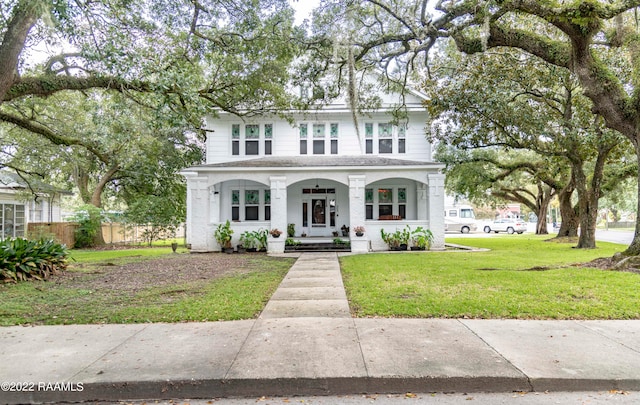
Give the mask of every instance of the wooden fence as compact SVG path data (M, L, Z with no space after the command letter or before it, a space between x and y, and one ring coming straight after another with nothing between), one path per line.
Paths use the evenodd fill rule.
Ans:
M37 223L29 222L27 229L27 237L30 239L36 239L42 237L47 237L45 238L53 237L56 242L64 244L71 247L74 245L75 241L74 233L76 228L77 228L79 224L67 222L45 223Z
M59 222L55 223L28 223L27 233L27 237L31 239L42 237L53 237L57 242L66 244L68 246L72 247L75 243L74 233L78 226L78 223L66 222ZM118 223L102 223L102 232L105 243L110 244L115 244L140 243L144 242L142 235L147 228L146 226L141 226L135 225L126 227L122 224ZM180 227L175 234L181 238L184 234L184 228Z

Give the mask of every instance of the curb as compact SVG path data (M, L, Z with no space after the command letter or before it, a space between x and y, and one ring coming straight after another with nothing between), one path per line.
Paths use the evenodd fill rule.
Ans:
M420 377L416 378L396 377L294 378L208 380L119 382L109 383L84 383L81 390L67 391L3 392L2 402L8 405L40 403L139 400L163 400L180 398L198 399L275 396L328 396L358 394L394 394L412 392L492 392L533 391L526 377L515 378L503 377L476 377L472 378L439 376L441 377Z
M8 405L40 403L139 400L164 400L180 398L201 399L244 397L323 396L366 394L401 394L409 392L424 393L432 392L463 393L475 392L494 393L506 392L583 391L618 390L635 391L640 390L640 380L550 379L546 378L530 380L524 376L519 378L501 377L476 377L472 378L439 376L411 378L399 377L296 378L207 380L122 382L112 383L92 383L84 384L82 390L71 392L49 391L23 393L19 392L3 393L2 401Z

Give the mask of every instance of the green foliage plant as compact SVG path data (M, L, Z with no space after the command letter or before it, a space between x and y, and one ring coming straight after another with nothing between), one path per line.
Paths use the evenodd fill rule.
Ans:
M257 244L256 248L259 250L262 250L267 248L268 239L269 231L261 228L262 229L256 230L258 231L253 231L253 237L257 240Z
M291 238L295 236L295 224L291 223L287 225L287 236Z
M290 237L285 240L285 245L288 246L297 246L301 245L301 243Z
M345 247L349 245L351 243L348 241L346 241L340 238L334 238L333 240L333 244L336 246L340 247L345 246Z
M231 248L231 242L233 231L230 226L230 222L228 219L225 224L219 224L216 229L214 235L217 242L221 248Z
M411 239L412 245L422 250L426 249L430 249L433 242L433 233L428 229L418 226L415 230L411 231Z
M65 270L67 266L68 255L68 251L65 245L58 244L52 240L47 240L43 239L35 241L29 240L22 238L8 238L0 241L0 282L7 283L13 283L21 281L36 280L44 280L55 274Z
M267 231L263 229L260 229L256 231L247 231L243 232L240 236L240 242L245 249L255 250L259 250L267 246Z
M397 248L400 246L400 242L397 234L398 232L391 234L393 233L388 233L382 228L380 231L382 240L388 245L389 249L392 249Z
M388 246L390 250L399 250L402 245L408 246L409 242L411 238L411 230L408 224L403 230L397 230L393 233L388 233L381 229L381 237Z
M71 219L79 224L74 233L75 240L74 247L77 248L84 248L96 246L96 238L98 237L98 233L102 231L102 213L100 209L92 205L87 204L79 208Z

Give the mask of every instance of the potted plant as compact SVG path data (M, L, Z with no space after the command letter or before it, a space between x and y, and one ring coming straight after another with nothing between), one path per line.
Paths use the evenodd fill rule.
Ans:
M403 231L397 230L393 233L387 233L381 228L381 236L384 242L388 245L390 250L396 251L407 250L408 245L411 234L406 228Z
M390 251L391 250L400 250L400 245L399 232L397 231L394 233L388 233L383 230L385 229L381 229L381 237L384 242L388 245Z
M253 232L253 234L257 241L256 248L261 251L266 251L268 240L269 231L262 228L258 230Z
M276 228L274 228L269 232L273 238L279 238L282 233L283 232Z
M429 249L433 241L433 236L432 232L428 229L423 228L419 226L417 229L411 232L411 239L412 243L411 250L425 250Z
M411 236L411 231L409 225L408 225L401 231L396 231L397 234L398 232L398 237L400 241L400 250L407 250L408 248Z
M354 226L354 231L356 235L356 236L360 237L364 235L365 230L364 226L356 226L355 228Z
M289 223L287 227L287 236L291 238L295 236L295 224L293 223Z
M257 251L257 246L259 243L255 233L256 232L246 231L241 234L240 238L240 242L244 249L248 252L253 252Z
M230 227L230 222L228 219L225 224L219 224L215 231L214 236L217 242L221 246L221 251L223 250L228 253L233 253L233 248L231 244L232 235L234 231Z
M349 227L348 227L345 225L341 226L342 236L346 237L349 236Z

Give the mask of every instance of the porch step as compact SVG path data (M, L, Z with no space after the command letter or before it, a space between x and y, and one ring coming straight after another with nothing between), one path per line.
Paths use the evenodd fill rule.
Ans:
M316 252L320 251L325 252L347 252L351 251L348 237L313 237L295 238L288 238L293 240L295 245L285 245L285 252ZM343 241L345 245L333 243L337 239Z

